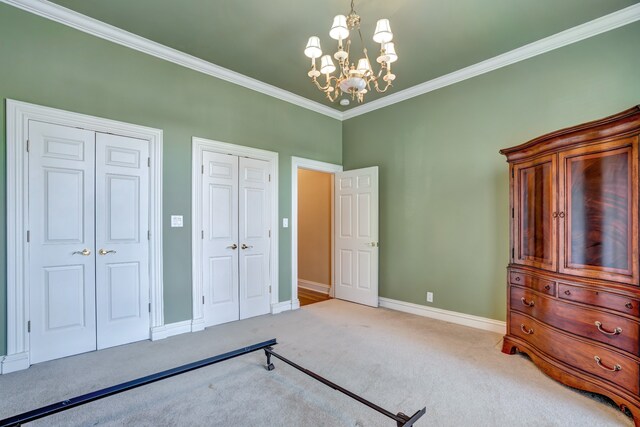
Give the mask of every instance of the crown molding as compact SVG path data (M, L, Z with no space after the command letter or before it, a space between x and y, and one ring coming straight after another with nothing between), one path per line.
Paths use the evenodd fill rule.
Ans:
M249 77L145 38L50 2L45 0L0 0L1 2L65 25L95 36L185 67L270 96L336 119L341 120L343 115L340 111L274 86Z
M351 109L344 112L342 119L345 120L436 90L539 55L580 41L605 32L615 29L640 20L640 4L636 4L561 32L505 53L467 67L417 85Z
M338 120L346 120L471 78L577 42L640 20L640 4L636 4L521 47L478 63L359 106L343 112L266 83L260 81L142 37L45 0L0 0L2 2L37 15L101 38L188 68L279 99Z

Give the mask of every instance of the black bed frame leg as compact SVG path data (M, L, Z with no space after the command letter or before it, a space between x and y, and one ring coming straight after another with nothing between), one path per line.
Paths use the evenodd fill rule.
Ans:
M426 412L426 407L416 412L416 413L411 416L409 416L401 412L396 415L397 419L397 427L412 427L417 420L423 416Z
M271 371L275 369L275 367L273 363L271 363L271 355L270 350L272 350L272 348L270 347L264 349L267 360L266 370Z

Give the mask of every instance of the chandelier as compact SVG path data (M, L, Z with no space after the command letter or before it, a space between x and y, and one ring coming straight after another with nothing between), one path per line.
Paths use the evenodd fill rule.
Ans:
M373 88L380 93L386 92L396 77L391 71L391 64L397 60L390 24L388 19L378 19L373 39L376 43L380 43L380 54L375 61L381 65L377 74L372 69L367 50L360 29L360 16L354 11L354 1L352 0L350 13L346 15L336 15L328 35L338 41L338 48L333 56L338 62L337 69L330 55L322 55L319 38L315 35L309 38L304 54L311 59L311 68L308 75L319 90L325 93L327 98L333 103L343 93L350 95L352 100L357 100L361 104L364 99L364 95ZM363 50L363 57L357 61L357 66L350 61L350 51L351 45L350 34L353 30L357 31ZM322 73L325 77L325 85L321 84L318 79ZM320 58L320 70L316 68L316 58ZM348 106L348 99L343 99L340 104ZM381 77L385 84L378 82ZM337 76L332 74L338 69Z

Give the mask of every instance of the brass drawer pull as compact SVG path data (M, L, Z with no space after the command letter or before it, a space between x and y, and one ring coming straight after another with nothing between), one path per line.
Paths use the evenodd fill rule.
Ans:
M565 290L564 293L566 295L571 295L571 292L569 290Z
M601 363L601 358L597 356L594 356L594 358L598 366L605 370L612 372L622 371L622 367L618 364L614 365L613 369L606 366Z
M535 303L533 300L529 302L528 303L524 297L522 297L521 300L524 305L529 307L533 307Z
M559 218L564 218L565 216L565 212L559 212L558 215Z
M608 331L602 328L602 323L598 321L595 321L595 325L600 332L606 335L618 335L622 333L622 328L618 327L615 328L613 332Z
M627 309L631 309L633 308L633 304L630 302L629 302L625 304L625 306Z
M524 324L521 324L521 328L522 332L528 335L533 334L533 332L534 332L532 328L527 330Z
M545 285L544 289L548 291L549 290L551 289L550 285Z
M554 212L553 211L552 216L554 219L558 217L558 213L557 212Z
M518 276L516 276L515 281L519 281L522 279Z

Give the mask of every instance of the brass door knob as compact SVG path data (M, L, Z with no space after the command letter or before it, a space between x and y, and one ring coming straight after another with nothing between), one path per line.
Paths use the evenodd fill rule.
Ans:
M253 248L253 246L249 246L243 243L241 247L241 249L244 249L242 250L246 249Z
M115 255L116 251L114 250L110 250L100 249L99 252L100 255L106 255L110 253L114 253Z
M91 250L90 250L86 248L81 251L75 251L71 254L73 255L78 254L85 256L87 256L91 255Z
M237 249L238 246L234 243L235 244L231 244L233 245L226 247L233 250Z

